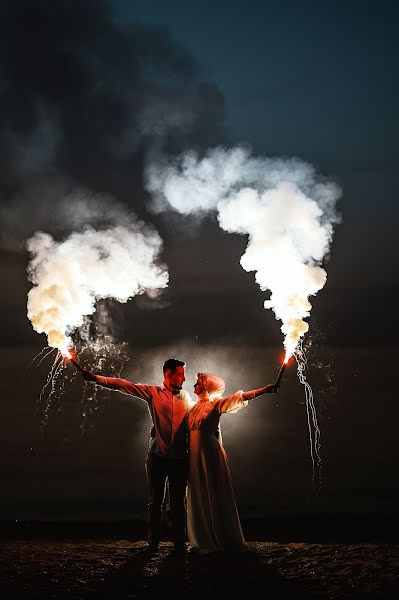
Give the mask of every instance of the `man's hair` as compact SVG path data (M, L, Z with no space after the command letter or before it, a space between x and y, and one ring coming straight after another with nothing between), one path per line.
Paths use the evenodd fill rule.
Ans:
M163 372L164 374L167 370L171 370L173 373L176 369L176 367L185 367L186 363L183 361L177 359L171 358L169 358L164 362L163 367Z

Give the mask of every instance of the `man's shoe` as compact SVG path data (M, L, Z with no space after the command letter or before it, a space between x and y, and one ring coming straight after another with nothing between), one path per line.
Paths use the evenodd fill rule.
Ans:
M183 543L175 543L174 546L173 552L176 554L185 554L186 550L186 545Z
M153 554L158 552L159 550L158 544L150 543L149 543L145 549L145 551L149 554Z

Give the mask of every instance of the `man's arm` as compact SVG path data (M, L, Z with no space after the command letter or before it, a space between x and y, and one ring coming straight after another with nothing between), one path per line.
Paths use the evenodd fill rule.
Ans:
M141 398L148 401L152 398L151 387L141 384L136 384L125 379L101 376L97 375L82 367L73 361L76 367L77 367L85 381L90 381L107 388L115 391L119 391L123 393Z

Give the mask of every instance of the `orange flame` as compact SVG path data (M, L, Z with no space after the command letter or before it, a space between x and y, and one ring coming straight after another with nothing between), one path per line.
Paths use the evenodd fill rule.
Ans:
M64 347L65 348L59 348L60 351L63 357L69 360L76 359L76 354L72 348L68 348Z
M291 355L292 354L287 351L285 355L284 362L285 365L289 363L288 362L291 356Z

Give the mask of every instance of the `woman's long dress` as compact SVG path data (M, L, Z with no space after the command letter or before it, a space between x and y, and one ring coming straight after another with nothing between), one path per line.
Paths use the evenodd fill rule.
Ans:
M212 400L200 400L193 406L188 415L188 422L190 439L188 488L187 495L187 527L190 546L193 550L204 554L217 551L232 552L241 552L249 550L245 542L234 496L227 456L222 444L220 428L220 416L224 413L236 412L248 404L242 397L242 392L238 392L231 396Z

